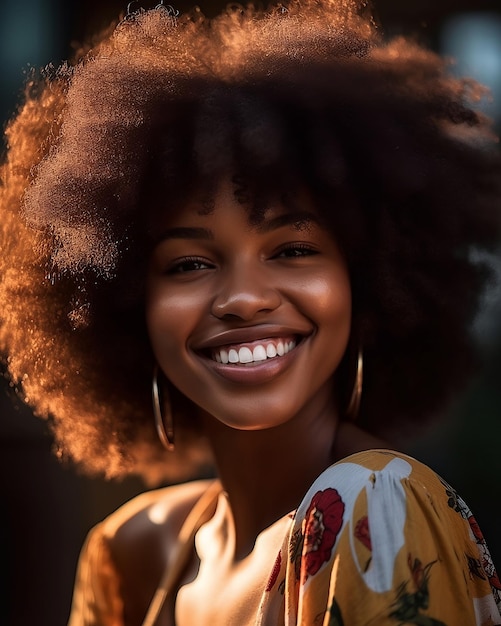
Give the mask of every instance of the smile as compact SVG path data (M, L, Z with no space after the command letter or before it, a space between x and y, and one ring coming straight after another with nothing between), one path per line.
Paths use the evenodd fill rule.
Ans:
M242 364L246 365L252 363L261 362L283 356L288 353L296 347L297 342L295 338L276 338L252 342L252 344L241 345L229 345L219 347L211 351L211 356L214 361L224 364Z

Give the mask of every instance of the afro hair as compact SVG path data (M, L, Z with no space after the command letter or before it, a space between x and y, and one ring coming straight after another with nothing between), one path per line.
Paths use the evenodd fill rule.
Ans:
M386 41L357 0L305 0L263 10L232 6L210 21L197 10L177 18L166 6L130 14L77 59L30 80L24 103L7 128L8 154L1 171L0 347L6 356L8 372L23 399L52 424L59 452L92 472L115 478L135 471L154 480L192 475L211 460L186 398L174 397L179 435L175 453L166 458L154 432L150 394L153 359L144 321L144 280L158 215L178 209L194 190L209 199L219 180L229 173L242 179L240 197L252 220L261 219L271 193L293 204L297 188L307 188L324 223L339 243L347 259L353 290L354 329L364 348L364 389L359 419L363 427L376 434L421 425L441 412L471 374L476 352L470 329L488 273L471 251L495 248L500 234L501 184L499 151L488 121L473 107L484 91L471 81L451 77L444 59L404 38Z

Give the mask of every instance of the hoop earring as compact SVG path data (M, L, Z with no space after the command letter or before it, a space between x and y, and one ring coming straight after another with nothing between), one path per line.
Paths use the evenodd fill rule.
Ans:
M363 349L360 347L357 354L356 371L354 384L349 403L346 411L346 415L350 421L355 421L357 418L360 406L363 383Z
M158 382L159 372L158 364L155 364L153 373L152 384L152 391L153 411L156 430L159 438L163 446L170 452L174 451L175 446L174 441L174 427L170 399L168 395L168 391L164 388L164 397L161 403L159 386ZM164 406L164 415L162 415L162 403Z

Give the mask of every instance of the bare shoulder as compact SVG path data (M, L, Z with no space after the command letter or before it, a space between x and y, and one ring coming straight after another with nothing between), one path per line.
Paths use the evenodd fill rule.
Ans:
M129 550L132 543L154 537L161 539L169 535L171 531L177 532L194 504L198 500L213 481L209 480L199 480L144 492L123 505L108 517L103 523L103 530L106 537L118 550L122 544Z
M103 534L107 541L113 563L118 574L122 597L127 599L125 609L128 614L142 614L149 603L167 566L170 552L175 543L181 527L189 512L213 481L209 480L200 480L149 491L139 495L112 513L102 524Z

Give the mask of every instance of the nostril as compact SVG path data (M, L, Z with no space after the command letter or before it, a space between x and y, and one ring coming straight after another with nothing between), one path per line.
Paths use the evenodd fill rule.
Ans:
M217 309L215 314L219 319L227 321L236 321L242 319L242 317L236 314L232 313L227 313L223 311L222 310L218 316L217 311Z
M264 293L256 294L245 292L234 293L230 296L226 297L221 294L215 298L211 308L212 314L218 318L230 321L235 320L251 320L258 314L275 310L281 303L280 295L275 290L270 290Z

